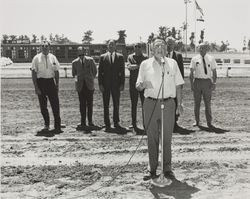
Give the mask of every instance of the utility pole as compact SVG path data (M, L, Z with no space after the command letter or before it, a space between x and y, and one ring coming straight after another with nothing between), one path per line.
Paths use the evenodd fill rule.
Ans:
M185 50L185 57L187 57L187 25L188 27L187 20L187 11L188 13L187 4L192 2L189 0L184 0L185 6L185 11L186 9L185 14L185 23L186 35Z

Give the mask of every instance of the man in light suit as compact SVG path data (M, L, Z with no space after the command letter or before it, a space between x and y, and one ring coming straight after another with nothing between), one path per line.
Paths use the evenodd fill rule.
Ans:
M106 129L105 128L106 132L109 132L111 128L110 120L109 115L109 109L110 95L112 96L113 104L113 117L114 127L119 129L122 127L118 124L120 123L119 114L120 92L124 90L125 76L125 66L124 59L122 54L116 52L116 44L114 40L110 40L108 44L108 52L106 53L101 55L99 64L98 73L98 79L100 91L101 91L103 96L104 112L104 121Z
M166 43L167 41L167 57L174 59L177 63L183 79L184 79L184 70L182 54L174 50L175 46L175 43L176 39L171 36L172 37L168 37ZM179 125L177 123L179 116L179 114L177 114L176 113L175 118L174 133L176 133L181 129ZM176 105L177 107L178 101L177 103L177 98L175 98ZM183 86L182 84L181 89Z
M85 49L82 47L78 47L78 58L74 59L72 63L72 76L74 77L75 81L75 86L76 90L78 93L80 105L81 121L80 125L78 125L77 129L80 130L84 130L86 127L86 109L87 107L88 125L90 126L94 126L92 119L93 109L93 104L94 84L94 80L96 76L97 72L97 69L94 61L92 57L85 56Z

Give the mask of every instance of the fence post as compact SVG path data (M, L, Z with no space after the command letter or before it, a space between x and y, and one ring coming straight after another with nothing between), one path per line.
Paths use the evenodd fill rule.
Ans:
M65 78L67 78L67 69L68 68L64 67L65 74Z

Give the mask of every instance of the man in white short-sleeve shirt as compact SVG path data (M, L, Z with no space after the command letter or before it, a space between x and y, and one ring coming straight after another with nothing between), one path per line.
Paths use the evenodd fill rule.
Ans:
M144 176L144 180L153 179L157 177L156 172L158 166L159 148L159 140L161 133L161 105L163 102L164 108L164 112L163 141L164 145L163 154L164 158L163 165L163 170L165 178L174 178L171 166L171 142L175 119L175 110L178 114L183 112L182 103L182 91L181 87L184 83L184 81L176 61L172 59L165 57L166 53L166 42L160 39L156 39L151 46L152 49L153 57L146 60L141 63L136 84L137 89L140 90L146 89L144 91L145 100L143 105L144 119L144 124L148 139L148 147L150 171L149 171L148 175ZM162 93L162 81L164 75L164 83L163 96ZM177 97L178 104L176 109L174 97Z
M205 106L205 112L207 124L209 130L213 130L214 126L212 124L211 101L212 91L215 90L216 84L217 74L216 70L217 66L215 59L210 55L206 54L209 49L209 44L208 42L204 42L198 45L200 53L200 54L192 58L190 66L190 82L194 97L194 104L195 122L192 126L200 126L200 108L201 98L203 97L204 102Z
M47 107L47 99L49 99L52 109L54 117L54 129L53 133L56 134L61 133L61 124L60 113L58 93L59 83L59 69L60 65L57 59L53 54L49 53L49 49L50 45L47 41L41 42L41 52L34 57L32 61L32 78L34 85L36 94L38 95L39 102L41 113L43 117L44 121L44 128L41 130L44 132L48 132L50 125L50 120L49 113Z

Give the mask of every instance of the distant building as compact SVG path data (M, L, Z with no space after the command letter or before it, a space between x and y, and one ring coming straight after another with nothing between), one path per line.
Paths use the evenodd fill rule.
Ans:
M51 48L50 52L56 56L61 63L70 63L74 59L77 57L77 48L80 46L84 46L85 49L86 47L86 54L89 56L93 57L98 64L100 55L106 52L107 50L107 44L51 44ZM36 54L40 52L40 43L19 42L15 41L3 43L1 45L1 56L4 57L9 57L14 63L21 62L19 63L26 62L31 62L33 58ZM117 44L117 52L122 53L126 61L129 54L133 52L133 45ZM144 46L144 52L146 52L146 43Z

